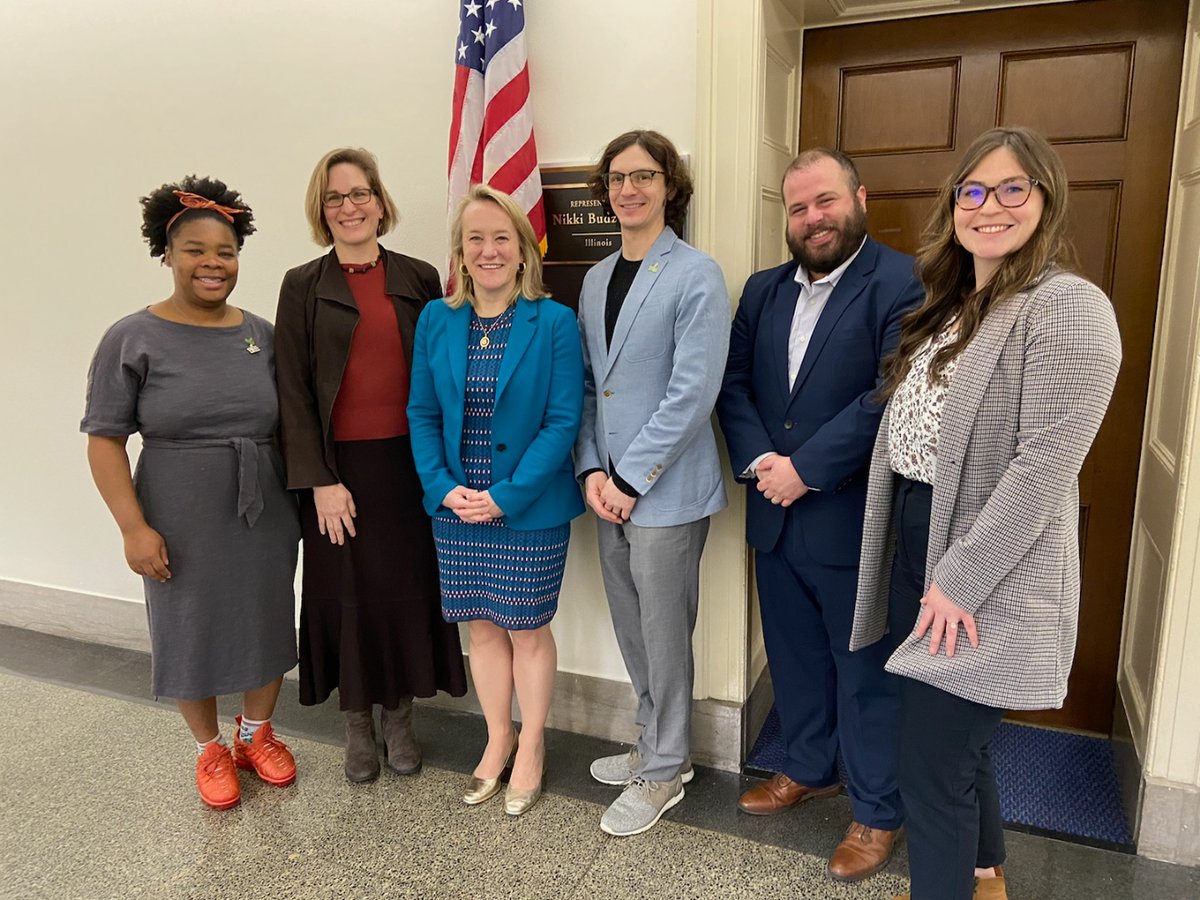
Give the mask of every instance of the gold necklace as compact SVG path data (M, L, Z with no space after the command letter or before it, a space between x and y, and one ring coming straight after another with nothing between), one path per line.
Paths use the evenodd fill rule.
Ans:
M489 336L491 332L505 322L514 307L510 305L498 316L489 324L485 324L476 311L476 318L483 333L479 341L480 348L487 348L491 342Z

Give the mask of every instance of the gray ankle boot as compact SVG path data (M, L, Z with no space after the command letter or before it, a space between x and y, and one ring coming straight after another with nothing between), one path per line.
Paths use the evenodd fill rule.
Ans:
M417 773L421 767L422 761L421 751L412 729L412 698L402 700L394 710L384 708L381 712L381 724L386 751L387 766L398 775L412 775Z
M362 783L372 781L381 773L376 744L372 710L362 711L344 710L346 740L345 759L345 776L351 783Z

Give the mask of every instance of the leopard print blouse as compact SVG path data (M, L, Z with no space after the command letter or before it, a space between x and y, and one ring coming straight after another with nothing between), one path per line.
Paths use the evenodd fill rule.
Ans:
M957 323L953 323L942 332L924 344L914 353L911 366L904 380L892 396L888 427L889 461L893 471L910 480L933 485L936 472L938 439L942 412L958 357L947 362L940 379L931 385L928 377L930 364L935 353L953 338L957 330Z

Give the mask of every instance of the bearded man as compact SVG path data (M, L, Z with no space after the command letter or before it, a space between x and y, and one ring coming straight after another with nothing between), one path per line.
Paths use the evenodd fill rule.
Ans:
M901 634L855 652L848 651L856 592L869 460L883 409L873 398L883 360L897 346L902 316L923 298L912 258L873 241L867 234L866 193L853 162L839 151L819 147L802 153L788 167L781 182L792 262L753 275L747 282L732 327L728 361L717 409L735 473L748 484L747 541L756 549L756 572L765 641L786 752L784 771L743 793L738 806L748 814L767 815L840 792L836 754L843 756L854 822L830 858L829 875L843 881L859 881L886 866L903 817L895 779L895 737L899 704L894 678L883 669Z

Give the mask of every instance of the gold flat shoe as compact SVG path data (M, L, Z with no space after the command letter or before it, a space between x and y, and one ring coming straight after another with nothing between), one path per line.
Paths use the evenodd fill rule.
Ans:
M468 805L477 805L487 801L498 793L502 786L501 780L505 771L511 768L518 744L518 734L514 731L512 746L500 775L493 778L479 778L472 775L468 782L467 788L462 798L463 802Z
M534 806L542 794L544 775L536 787L530 790L518 789L509 785L505 791L504 804L504 812L510 816L520 816Z
M468 782L467 789L462 798L463 802L468 805L477 805L489 800L501 790L501 778L498 776L494 778L483 779L472 776Z

